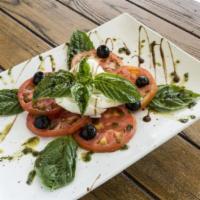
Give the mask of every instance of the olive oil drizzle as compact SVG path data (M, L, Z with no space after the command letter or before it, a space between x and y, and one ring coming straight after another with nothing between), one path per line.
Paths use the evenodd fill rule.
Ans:
M150 110L148 110L147 115L144 116L143 119L144 122L150 122L151 121Z
M157 44L156 41L153 41L150 45L151 52L152 62L154 70L155 80L156 78L156 57L155 50L155 46L159 45L161 44Z
M40 55L39 56L40 63L38 67L38 71L45 71L45 66L44 68L45 61L44 57Z
M7 72L8 75L11 83L14 83L15 82L12 74L12 68L9 68Z
M167 76L167 67L164 53L162 43L163 45L164 38L161 38L160 45L160 54L162 62L162 65L164 73L165 80L166 84L168 83Z
M150 45L150 41L149 36L145 28L141 25L139 27L138 45L138 66L139 68L141 64L140 60L141 54L141 47L142 49L141 44L142 41L141 40L141 31L143 30L146 36L147 41L149 50L150 62L152 60L151 49ZM151 62L150 65L151 67Z

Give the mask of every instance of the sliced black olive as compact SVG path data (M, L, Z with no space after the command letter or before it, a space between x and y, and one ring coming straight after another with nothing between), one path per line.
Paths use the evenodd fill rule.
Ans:
M43 115L36 117L34 121L34 126L39 129L47 129L50 125L51 121L47 116Z
M134 103L128 103L126 104L126 108L127 108L131 111L136 111L140 109L141 105L140 101L138 101Z
M91 124L86 125L82 130L81 129L80 135L83 139L88 140L92 139L96 136L96 132L97 132L95 127Z
M97 49L97 56L100 58L108 58L110 53L110 52L109 48L105 45L100 45Z
M39 71L40 72L36 72L33 77L33 82L36 86L44 77L44 73Z
M149 84L149 79L145 76L139 76L136 81L136 85L140 88L145 86Z

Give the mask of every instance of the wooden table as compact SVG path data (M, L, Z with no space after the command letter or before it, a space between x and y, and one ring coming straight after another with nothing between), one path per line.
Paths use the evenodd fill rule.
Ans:
M200 58L200 4L192 0L95 0L0 0L0 65L4 70L68 40L72 32L77 29L87 31L107 21L123 12L127 12L145 24L158 32L197 58ZM146 199L187 200L200 199L200 121L188 128L165 144L120 174L89 194L82 198L82 200L113 200Z

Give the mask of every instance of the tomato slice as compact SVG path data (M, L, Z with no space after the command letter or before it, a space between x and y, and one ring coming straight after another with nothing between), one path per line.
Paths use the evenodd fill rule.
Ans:
M119 149L129 142L129 141L133 136L136 130L136 121L134 117L130 114L126 108L120 106L120 107L111 108L109 109L104 113L103 113L101 118L92 122L95 127L96 127L97 131L96 137L90 140L86 140L81 137L78 132L74 135L74 137L78 144L83 148L93 152L111 152L115 151Z
M141 102L141 107L144 108L149 104L155 95L157 91L158 88L157 87L155 79L153 77L150 72L145 69L141 67L127 66L122 66L116 70L115 73L116 73L123 76L125 78L132 82L134 84L135 84L138 77L141 76L145 76L149 79L149 83L148 85L138 89L140 93L143 98Z
M35 86L32 82L32 78L27 80L20 86L18 93L18 97L20 104L21 105L23 109L32 114L37 115L53 115L59 112L62 108L56 104L54 100L52 99L47 99L39 100L34 103L32 103L32 99Z
M81 128L90 122L90 118L88 117L81 117L80 115L76 114L63 110L63 111L53 116L49 116L51 123L50 127L47 129L39 129L34 126L34 123L36 116L29 113L27 117L27 127L35 134L44 137L50 137L67 135L72 134L80 130L80 128Z
M95 50L86 51L78 54L74 56L74 58L72 60L72 70L77 67L75 66L80 62L82 58L89 57L87 58L92 58L96 59L99 63L100 66L106 71L111 72L115 70L122 65L123 65L122 59L120 58L115 54L111 52L110 53L109 57L104 59L100 58L96 55L96 50L94 49Z

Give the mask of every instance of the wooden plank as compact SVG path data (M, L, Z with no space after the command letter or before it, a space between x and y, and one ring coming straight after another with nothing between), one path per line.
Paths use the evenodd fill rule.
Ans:
M135 3L133 4L138 5L148 10L156 15L159 15L160 17L165 19L170 22L176 24L191 33L197 36L198 37L200 37L200 7L199 3L193 0L183 0L185 1L176 0L130 0L130 2Z
M80 199L83 200L134 200L142 200L153 199L147 194L146 194L139 189L137 185L135 185L122 175L118 175L104 184L100 187L96 189L91 193Z
M127 12L143 23L164 36L179 46L186 51L198 58L200 58L200 41L199 39L167 22L144 10L126 1L122 0L106 0L102 1L84 0L59 0L69 7L74 9L83 14L89 18L94 21L94 20L100 24L120 14L120 13Z
M50 48L51 47L33 34L17 23L12 19L6 15L0 12L0 41L5 41L0 44L0 64L4 66L9 67L16 64L21 61L29 58L34 55L38 54ZM150 196L142 190L135 184L129 181L125 176L119 175L91 193L82 199L90 200L88 199L98 199L104 197L106 197L102 199L112 199L123 200L124 198L128 199L132 199L132 198L140 200L145 199L150 199ZM10 55L13 57L9 60Z
M150 190L154 192L159 198L163 199L178 200L176 199L191 200L195 200L200 199L200 172L199 168L200 164L200 151L188 143L180 137L176 137L171 140L134 165L130 167L127 171L138 180L146 187Z
M0 65L4 68L6 69L11 67L36 55L50 48L51 47L37 37L35 36L17 23L1 12L0 13Z
M185 136L190 140L197 145L200 150L200 121L199 121L195 123L186 129L184 131Z
M95 27L96 25L78 14L74 12L70 9L54 0L42 1L44 0L38 0L30 1L32 0L24 1L15 1L5 0L0 2L0 8L7 12L14 17L28 28L52 44L59 44L63 43L68 40L73 31L78 29L87 31Z

